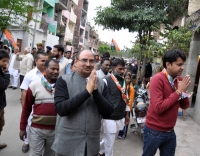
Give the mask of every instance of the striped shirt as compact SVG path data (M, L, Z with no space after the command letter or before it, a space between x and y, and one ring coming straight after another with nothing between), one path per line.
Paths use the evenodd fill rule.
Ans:
M56 120L56 116L57 114L54 108L54 100L53 96L49 93L43 85L40 79L31 83L27 91L27 92L24 104L23 109L21 116L20 126L20 130L25 131L27 123L27 120L32 110L32 106L33 108L33 112L32 117L33 115L31 126L36 128L53 130L54 129L55 129Z

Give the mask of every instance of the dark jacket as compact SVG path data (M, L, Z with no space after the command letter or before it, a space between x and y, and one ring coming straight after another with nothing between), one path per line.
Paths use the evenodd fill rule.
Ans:
M6 107L6 98L5 91L7 88L10 82L10 75L8 71L7 71L4 73L1 68L0 71L0 109L4 109L2 108Z
M100 139L101 119L102 119L101 115L105 115L109 116L113 111L113 105L109 101L109 95L107 91L107 87L102 79L98 78L98 89L92 92L92 97L86 89L86 79L81 76L78 72L76 72L69 75L64 75L58 78L56 85L55 93L54 97L55 101L55 108L58 114L57 119L55 133L55 140L51 148L56 152L63 155L72 156L84 156L85 148L87 148L87 155L92 156L97 155L100 149L100 145L99 143Z
M112 79L111 76L106 76L105 78L107 82L109 95L110 96L110 100L111 102L114 106L114 112L109 116L103 116L104 119L119 120L125 117L125 112L126 104L122 97L122 94L117 87L115 83ZM122 85L123 82L123 78L122 78L118 76L118 78L116 75L116 77L121 85Z
M146 67L145 78L148 78L152 76L152 66L150 62L149 61L146 65Z

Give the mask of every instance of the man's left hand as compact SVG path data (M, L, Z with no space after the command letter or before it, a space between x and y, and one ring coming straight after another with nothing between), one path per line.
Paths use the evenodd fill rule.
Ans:
M130 118L127 114L125 118L125 123L123 124L128 125L130 122Z

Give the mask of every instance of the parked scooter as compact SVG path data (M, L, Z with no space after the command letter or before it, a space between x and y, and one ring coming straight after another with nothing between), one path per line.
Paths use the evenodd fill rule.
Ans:
M130 125L132 126L130 127L133 133L137 132L140 136L141 138L143 135L143 130L146 118L146 116L148 108L149 102L148 103L149 98L148 97L148 93L146 89L140 88L139 88L136 93L136 95L134 103L133 114L134 124Z

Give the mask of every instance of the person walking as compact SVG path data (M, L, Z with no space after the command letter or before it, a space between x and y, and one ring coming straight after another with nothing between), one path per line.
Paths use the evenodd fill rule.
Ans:
M46 46L46 54L48 57L49 58L53 58L53 53L51 52L52 48L50 46Z
M110 75L109 71L110 69L111 63L109 59L110 58L105 58L101 60L100 64L100 68L101 69L97 70L97 77L102 78L102 80L105 76Z
M129 104L128 104L129 106L132 117L133 117L133 109L132 111L133 107L134 97L135 91L133 86L131 82L131 74L128 72L126 72L124 76L126 83L126 87L127 95L129 99ZM124 139L126 138L129 124L126 124L123 129L124 130L120 130L118 135L118 139ZM129 112L129 116L130 118L130 114Z
M9 67L9 69L8 69L10 74L10 78L11 86L7 87L10 88L14 89L13 90L17 89L18 85L19 74L20 68L20 62L18 61L16 61L16 57L17 55L15 54L19 53L19 47L15 47L14 49L14 53L12 54L11 55Z
M45 53L45 50L42 48L44 48L42 43L40 42L36 44L37 48L37 53Z
M32 70L34 59L31 53L30 54L30 49L29 47L25 47L24 51L24 55L19 55L21 54L19 52L15 54L17 55L16 58L17 61L21 61L20 68L20 86L22 82L24 78L24 77L28 72Z
M70 64L72 62L71 53L72 55L71 51L67 51L65 52L64 53L64 57L70 61Z
M8 71L9 54L4 50L2 49L0 49L0 85L1 83L0 88L0 136L3 129L4 124L5 125L4 113L4 109L6 106L6 96L5 91L7 88L10 82L10 75ZM0 149L4 148L8 145L7 144L3 143L0 143Z
M54 141L55 133L56 115L58 114L55 112L54 105L54 93L55 83L58 77L59 73L59 62L53 59L50 59L45 62L44 76L42 76L42 78L31 83L27 91L20 122L20 134L19 132L20 139L24 141L24 137L28 136L27 135L26 131L27 121L30 115L32 114L32 122L30 128L29 140L30 146L30 156L37 156L35 155L42 156L40 155L47 156L54 156L54 152L51 148L52 145Z
M20 88L22 91L21 97L22 109L23 107L26 95L28 88L28 87L30 84L30 83L35 81L40 80L43 75L44 71L44 65L46 61L48 58L45 53L37 53L35 57L36 67L26 74L22 83L20 87ZM28 120L27 129L26 127L27 136L28 137L24 138L24 143L22 147L22 151L25 153L29 151L29 138L28 140L29 132L29 127L31 124L31 117L33 116L30 116Z
M151 97L150 100L150 104L148 108L144 130L144 141L143 152L142 156L152 156L156 154L158 148L161 156L174 156L176 147L176 135L174 129L178 114L178 110L180 106L183 109L187 109L189 106L189 101L188 97L186 93L187 89L190 84L190 77L191 76L187 75L182 79L181 75L184 68L184 63L186 60L186 56L182 51L178 50L169 50L164 54L163 61L163 65L164 69L160 72L152 77L150 84L150 93Z
M99 142L100 138L101 116L109 116L113 111L113 104L109 102L109 98L106 86L102 79L96 77L96 71L92 69L94 69L94 57L93 53L89 50L83 50L76 55L77 58L75 63L77 68L76 67L76 71L69 75L64 75L58 78L56 83L55 94L55 107L57 114L58 112L57 118L55 134L55 140L53 144L52 149L56 152L55 156L97 156L100 148Z
M114 112L110 115L105 117L103 116L102 124L103 128L103 131L104 135L102 140L100 143L101 148L99 154L99 155L112 156L114 155L113 150L116 133L120 130L123 129L124 123L125 125L129 124L129 119L130 121L129 115L130 109L128 105L129 104L129 100L126 94L126 85L125 81L123 77L124 73L125 64L124 60L116 58L113 62L114 65L113 70L113 74L111 74L103 79L107 85L108 87L108 93L112 103L114 106Z
M60 76L61 76L67 73L67 66L71 61L67 59L63 56L64 51L64 47L61 45L54 45L53 50L53 54L57 61L59 61L60 69Z

